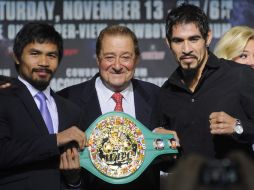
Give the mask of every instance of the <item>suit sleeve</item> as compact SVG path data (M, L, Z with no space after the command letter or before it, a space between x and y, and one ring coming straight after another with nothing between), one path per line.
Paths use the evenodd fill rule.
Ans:
M244 133L240 137L241 140L245 140L249 142L254 143L254 95L254 73L253 69L249 68L250 69L244 70L241 73L239 81L242 81L239 83L239 87L240 101L241 105L246 117L244 118L237 118L240 119L244 129Z
M163 127L167 129L169 128L169 124L166 117L164 116L163 111L163 106L164 106L161 100L164 98L163 95L163 89L160 90L160 91L156 102L152 108L151 120L151 124L152 128Z

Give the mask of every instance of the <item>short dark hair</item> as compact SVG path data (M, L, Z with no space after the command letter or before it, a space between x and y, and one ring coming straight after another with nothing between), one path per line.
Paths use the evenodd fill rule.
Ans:
M183 3L178 7L174 9L171 10L168 14L166 18L166 36L169 42L171 41L172 35L172 30L173 26L177 24L190 23L194 23L199 29L202 36L206 41L207 39L209 30L209 24L207 15L198 7L194 5Z
M112 26L108 26L101 31L97 39L96 44L96 54L98 58L101 50L102 42L102 41L105 35L114 35L112 36L118 35L127 36L131 37L132 40L134 45L135 56L138 57L140 56L140 52L138 42L138 40L134 32L129 29L128 27L119 25L110 25Z
M13 51L14 55L15 55L17 60L21 62L21 57L24 49L26 45L36 42L40 43L49 42L56 44L58 49L59 58L59 62L60 62L63 56L63 40L61 36L54 28L54 27L46 23L36 22L32 22L24 25L21 29L17 34L14 40ZM20 65L16 64L15 64L17 71L19 66Z

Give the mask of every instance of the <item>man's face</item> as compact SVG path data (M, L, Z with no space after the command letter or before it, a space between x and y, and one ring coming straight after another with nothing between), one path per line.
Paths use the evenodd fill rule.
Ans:
M130 81L133 77L135 69L137 63L137 59L135 55L134 44L131 37L122 35L105 35L102 41L101 51L97 60L102 80L106 86L110 89L114 91L121 91L126 88Z
M39 90L43 90L49 85L50 81L54 74L58 66L59 59L57 45L56 45L52 43L40 43L34 42L36 43L31 43L25 46L25 47L22 52L21 61L16 60L16 63L19 64L19 72L20 76L30 83L34 87Z
M171 143L171 147L174 149L178 148L177 147L177 145L176 141L172 141Z
M172 39L170 43L169 41L169 45L178 62L182 69L187 70L199 68L203 63L207 61L208 55L206 46L210 44L211 38L211 34L209 31L208 37L206 42L204 38L203 38L197 26L193 23L190 23L186 24L179 24L175 25L172 29Z

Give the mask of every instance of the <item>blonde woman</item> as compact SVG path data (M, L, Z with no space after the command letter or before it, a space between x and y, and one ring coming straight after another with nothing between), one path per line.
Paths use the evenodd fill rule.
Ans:
M247 26L235 26L225 33L221 38L216 45L214 50L214 54L220 58L228 59L229 60L233 60L241 64L243 64L250 65L254 70L254 29Z

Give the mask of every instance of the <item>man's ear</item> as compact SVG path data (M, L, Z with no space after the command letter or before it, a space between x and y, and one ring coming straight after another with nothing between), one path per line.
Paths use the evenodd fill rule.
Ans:
M15 62L15 64L18 64L19 66L20 63L15 54L13 52L12 56Z
M136 56L134 61L135 63L134 62L135 67L139 64L140 58L140 56Z
M166 43L171 50L170 41L169 43L168 38L165 38Z
M98 67L99 67L100 61L100 59L97 55L96 58L96 62Z
M212 32L210 29L207 36L206 45L208 48L212 40Z

